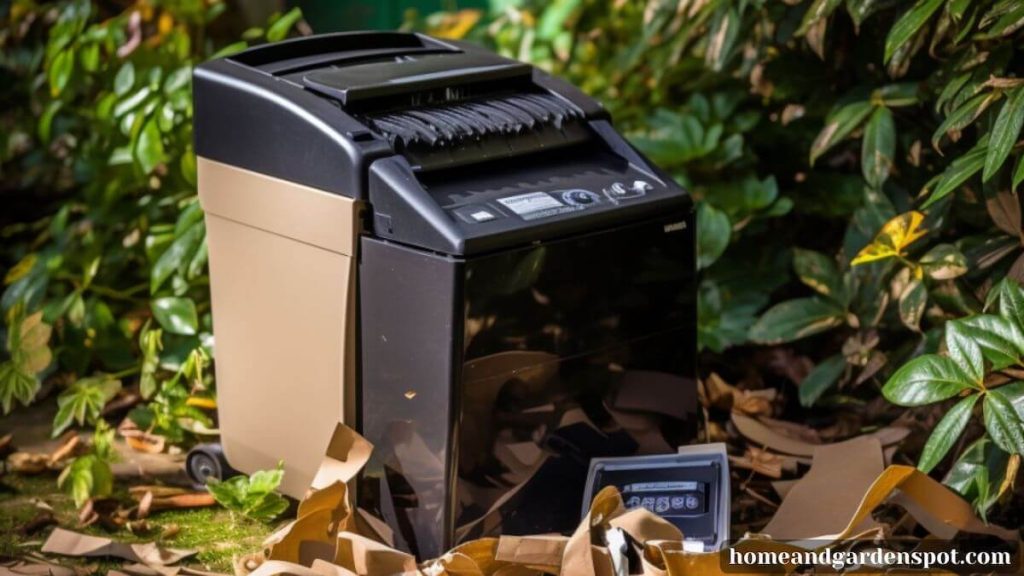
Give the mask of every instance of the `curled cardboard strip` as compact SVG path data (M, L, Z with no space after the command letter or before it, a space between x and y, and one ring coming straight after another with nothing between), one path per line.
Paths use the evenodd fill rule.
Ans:
M606 532L616 528L627 534L642 561L643 576L724 575L720 553L696 553L683 550L682 535L674 525L644 509L626 510L617 489L605 488L594 498L589 512L572 535L506 536L476 540L461 545L438 559L418 564L413 556L390 547L377 531L366 533L367 523L358 521L359 515L348 501L347 484L369 457L368 443L351 430L339 424L325 462L338 474L327 486L310 494L300 506L297 519L268 540L267 561L252 574L256 576L291 574L305 576L531 576L547 574L569 576L615 576L612 555L604 545ZM909 466L891 466L882 470L882 448L888 438L875 435L831 445L818 446L809 455L815 457L811 472L795 484L770 527L789 539L813 541L817 546L851 539L877 529L870 514L887 501L902 504L926 529L944 537L957 532L984 534L1018 542L1018 533L983 523L964 500L933 479ZM741 551L784 551L804 550L793 543L777 541L766 535L750 535L734 546ZM351 450L345 454L331 451L347 445ZM812 518L807 524L798 518ZM856 500L849 495L863 495Z

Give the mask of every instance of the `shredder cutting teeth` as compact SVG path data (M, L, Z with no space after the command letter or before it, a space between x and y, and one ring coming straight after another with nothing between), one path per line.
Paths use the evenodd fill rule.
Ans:
M698 423L694 370L696 329L694 214L689 196L623 140L598 102L539 70L473 46L405 33L375 32L314 36L263 46L200 65L194 73L195 133L200 195L208 232L222 454L202 448L189 457L193 477L270 468L284 460L284 493L300 498L308 487L337 421L354 426L376 447L357 484L358 503L394 528L397 545L426 559L470 538L500 534L564 532L575 527L591 459L672 452L695 437Z

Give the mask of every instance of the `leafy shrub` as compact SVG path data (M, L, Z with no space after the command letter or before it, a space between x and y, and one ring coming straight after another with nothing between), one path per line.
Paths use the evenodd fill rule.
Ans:
M98 420L87 452L77 457L64 468L58 478L58 487L65 489L72 497L77 507L81 508L89 499L106 497L112 495L114 478L110 465L118 460L117 453L113 445L115 431L102 420Z
M702 270L699 298L699 332L704 368L742 372L743 358L758 362L766 380L773 370L751 344L772 346L781 358L811 357L814 367L805 375L791 376L800 404L826 413L879 413L865 409L880 395L883 381L916 373L917 357L932 358L957 329L996 321L981 313L994 284L1001 279L1024 280L1021 209L1017 192L1024 175L1020 130L1024 118L1021 44L1024 6L1011 0L920 0L906 3L851 0L679 2L652 0L644 3L561 0L550 3L525 0L498 4L468 36L566 77L603 102L634 144L689 188L698 202L699 265ZM947 471L946 482L985 509L1013 482L1022 447L1011 441L1021 430L1024 408L1017 386L990 387L981 402L966 392L962 405L937 405L958 423L985 404L1005 407L988 411L1007 419L1004 426L987 417L999 438L966 428L974 440ZM1013 380L1024 374L987 359L985 373ZM922 457L922 468L936 468L936 439ZM1005 282L999 294L1016 294ZM1013 410L997 399L1005 395ZM409 24L430 27L431 20Z
M282 513L288 506L287 500L275 491L283 479L283 464L279 464L275 470L258 471L249 476L240 475L221 481L211 477L208 481L207 489L214 497L216 501L234 514L238 514L254 520L269 522Z
M216 42L213 26L227 6L220 1L144 2L115 9L107 3L85 0L40 3L16 0L2 24L0 68L10 82L2 97L7 106L0 119L0 169L15 185L10 195L28 194L47 203L41 215L26 207L3 232L5 257L17 262L5 273L1 306L7 314L7 348L12 358L0 366L0 399L5 415L16 401L27 405L38 394L40 379L56 373L72 375L58 399L55 434L74 424L96 423L103 406L120 390L120 380L138 378L140 394L149 402L130 414L140 427L181 443L194 434L209 434L212 424L208 411L213 384L209 374L211 343L205 228L195 193L195 160L192 148L191 68L199 61L245 48L248 42ZM286 36L301 15L297 10L275 17L266 29L246 30L243 38L277 40Z

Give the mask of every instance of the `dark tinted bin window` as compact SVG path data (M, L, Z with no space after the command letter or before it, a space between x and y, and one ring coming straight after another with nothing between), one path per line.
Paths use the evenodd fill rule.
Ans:
M466 262L464 360L457 402L460 408L455 515L456 541L500 533L535 533L571 530L579 520L586 472L591 457L669 452L694 437L697 407L693 377L695 348L692 230L679 227L680 217L471 260Z

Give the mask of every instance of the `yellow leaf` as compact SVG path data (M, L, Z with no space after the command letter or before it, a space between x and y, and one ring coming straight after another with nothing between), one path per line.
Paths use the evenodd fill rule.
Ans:
M461 39L467 34L480 19L482 15L482 11L475 9L464 9L453 13L445 14L440 23L431 30L432 35L442 38L451 39Z
M902 256L904 249L917 240L924 236L927 230L920 228L925 216L922 212L912 211L897 216L887 222L878 233L871 243L863 248L852 261L852 265L857 265L897 256Z
M217 408L216 402L214 398L206 397L190 396L186 401L186 405L199 408L212 410Z
M37 255L33 253L27 255L23 258L13 267L8 271L4 278L4 283L7 285L11 284L24 277L33 269L37 260Z
M160 35L165 35L171 31L175 23L172 15L169 12L163 11L158 19L158 31Z

